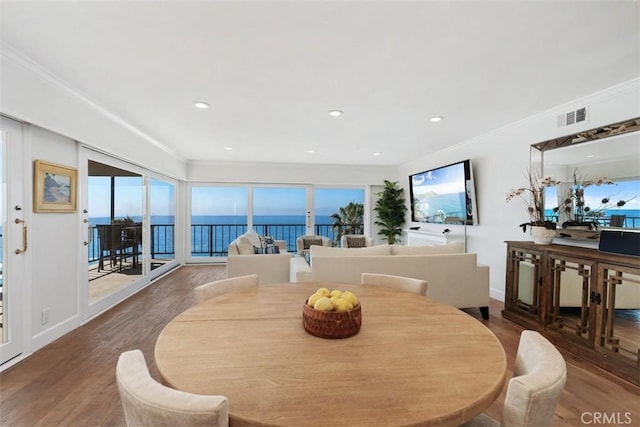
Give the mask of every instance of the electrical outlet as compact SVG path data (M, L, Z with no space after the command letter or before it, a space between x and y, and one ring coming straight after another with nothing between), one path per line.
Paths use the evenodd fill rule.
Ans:
M47 309L43 309L41 313L41 324L44 325L48 323L49 321L49 308L45 308Z

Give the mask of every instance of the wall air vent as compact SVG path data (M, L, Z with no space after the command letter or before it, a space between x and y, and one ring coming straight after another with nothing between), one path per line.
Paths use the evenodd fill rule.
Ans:
M558 116L557 121L558 127L562 127L567 126L586 121L588 117L587 114L587 107L583 107L576 110L565 113Z

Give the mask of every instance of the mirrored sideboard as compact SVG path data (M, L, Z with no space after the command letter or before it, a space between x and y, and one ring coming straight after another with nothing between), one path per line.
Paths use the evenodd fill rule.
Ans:
M507 241L507 257L504 317L530 329L538 330L555 344L584 359L635 384L640 386L640 257L603 253L596 249L553 244L542 245L531 242Z

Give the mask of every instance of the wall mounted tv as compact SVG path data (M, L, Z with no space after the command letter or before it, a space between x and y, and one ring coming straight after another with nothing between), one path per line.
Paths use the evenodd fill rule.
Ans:
M409 176L411 209L411 221L421 223L478 225L472 167L469 159L459 162L414 174Z

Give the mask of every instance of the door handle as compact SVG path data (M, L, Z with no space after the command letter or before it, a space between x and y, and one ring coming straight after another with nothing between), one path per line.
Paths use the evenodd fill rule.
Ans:
M17 218L13 221L17 224L18 224L22 223L23 239L23 248L21 249L17 249L15 250L15 254L20 254L26 252L28 247L28 227L26 221L18 218Z

